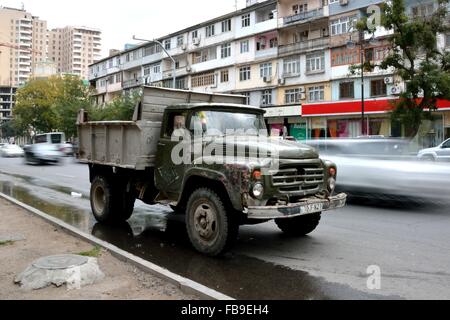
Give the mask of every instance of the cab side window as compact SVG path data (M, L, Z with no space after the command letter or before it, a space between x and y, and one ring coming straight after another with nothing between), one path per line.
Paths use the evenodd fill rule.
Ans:
M450 149L450 140L447 141L447 142L443 144L442 148L449 149Z
M175 130L180 129L186 129L186 113L180 112L173 112L168 115L168 120L164 136L167 138L171 138Z

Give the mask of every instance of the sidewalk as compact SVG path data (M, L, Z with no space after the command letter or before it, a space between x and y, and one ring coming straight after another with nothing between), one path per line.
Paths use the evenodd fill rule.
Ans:
M127 263L120 261L104 250L100 251L98 258L99 267L106 276L101 282L75 290L68 291L65 285L59 288L51 287L34 291L25 291L13 282L15 277L24 270L35 260L42 257L60 254L74 254L92 251L93 246L88 243L69 235L3 199L0 199L0 236L13 235L24 240L0 242L0 300L23 300L69 300L73 299L92 300L120 300L131 299L154 300L186 300L198 299L197 297L185 294L172 284L139 270Z

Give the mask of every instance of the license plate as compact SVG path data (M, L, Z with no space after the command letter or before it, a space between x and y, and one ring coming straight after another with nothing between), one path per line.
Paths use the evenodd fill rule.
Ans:
M301 213L304 214L315 213L323 211L323 203L317 203L315 204L310 204L302 207L301 209Z

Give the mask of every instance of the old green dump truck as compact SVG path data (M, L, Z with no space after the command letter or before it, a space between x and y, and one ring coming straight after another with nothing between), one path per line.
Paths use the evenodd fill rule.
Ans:
M291 235L300 236L310 233L318 226L322 212L346 206L346 194L334 194L336 183L337 169L334 163L320 159L317 153L310 147L294 142L267 136L263 109L244 105L244 96L204 93L152 87L142 87L142 101L136 108L132 121L88 122L88 113L81 111L78 118L79 142L78 160L89 165L91 186L90 197L92 212L99 222L107 223L128 220L132 214L136 198L148 204L164 204L170 206L174 211L185 215L186 229L193 247L200 252L212 256L219 255L229 249L237 238L240 225L261 223L274 220L282 231Z

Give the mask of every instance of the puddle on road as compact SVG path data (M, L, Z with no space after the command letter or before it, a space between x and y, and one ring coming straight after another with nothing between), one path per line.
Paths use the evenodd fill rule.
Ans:
M53 204L34 195L25 188L14 184L9 181L0 181L0 191L16 199L57 218L135 255L166 268L171 271L193 280L237 299L257 300L262 299L304 300L341 299L374 299L387 298L374 295L370 295L343 285L328 282L320 278L312 277L308 273L294 270L242 255L235 255L231 254L222 258L209 258L197 253L190 247L184 225L182 216L160 212L156 213L148 213L139 208L129 221L117 226L111 226L95 223L90 211L65 205Z

